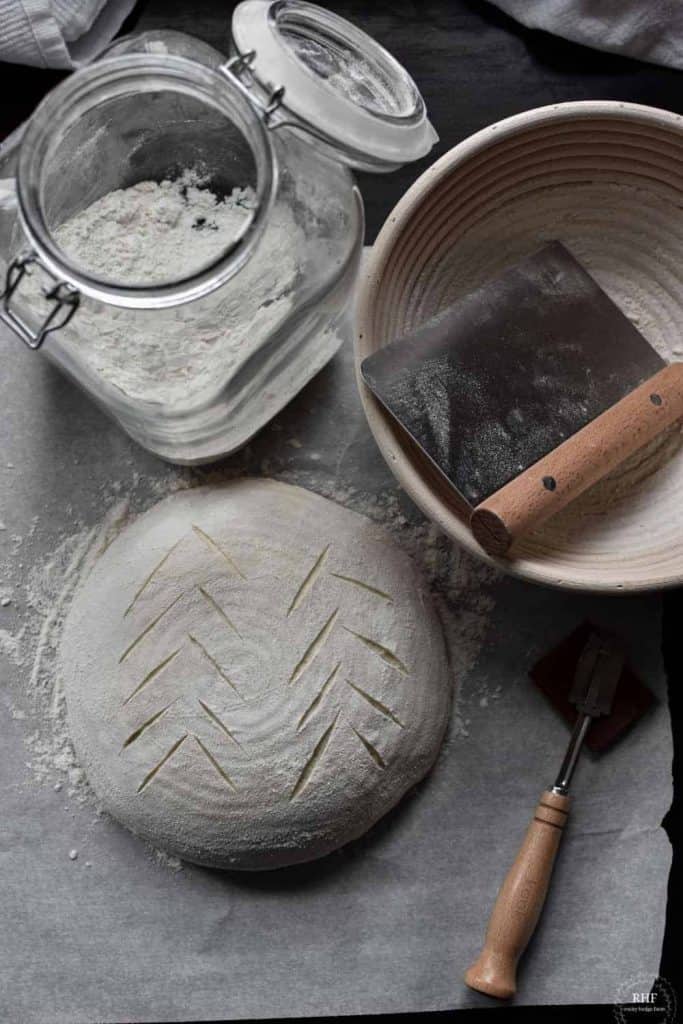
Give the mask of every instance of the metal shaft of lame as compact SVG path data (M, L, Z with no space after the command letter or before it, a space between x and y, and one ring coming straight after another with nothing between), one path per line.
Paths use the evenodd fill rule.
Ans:
M555 782L552 788L553 792L563 795L567 794L587 730L592 720L591 715L586 714L578 716L561 766Z

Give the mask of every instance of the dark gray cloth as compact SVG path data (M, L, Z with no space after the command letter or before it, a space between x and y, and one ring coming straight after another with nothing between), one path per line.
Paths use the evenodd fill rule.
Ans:
M641 60L683 69L683 4L678 0L492 0L497 6L529 28L541 29L575 42L598 49L630 56Z

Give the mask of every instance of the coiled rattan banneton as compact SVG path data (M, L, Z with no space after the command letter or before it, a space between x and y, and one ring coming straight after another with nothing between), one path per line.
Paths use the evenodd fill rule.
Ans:
M683 118L663 110L609 101L587 101L535 109L494 124L456 146L420 177L389 216L366 263L360 298L356 353L358 362L389 341L413 329L459 297L550 240L559 239L575 254L666 360L683 359ZM360 392L370 426L390 469L422 510L455 540L480 557L519 577L560 587L619 593L673 586L683 580L683 452L678 428L639 454L513 548L509 558L491 560L472 538L464 512L439 476L359 381Z

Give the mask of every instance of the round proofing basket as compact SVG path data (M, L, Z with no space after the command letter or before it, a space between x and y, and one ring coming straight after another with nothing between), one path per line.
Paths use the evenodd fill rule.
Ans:
M559 239L570 249L660 353L669 361L683 358L683 118L666 111L606 100L553 105L520 114L488 127L455 147L420 177L391 213L369 256L361 289L356 364L391 340L410 332L465 294L549 241ZM359 377L359 389L371 430L393 474L425 514L473 554L520 578L563 588L618 593L675 586L683 581L683 453L679 428L646 449L515 546L506 559L490 559L473 539L464 510L433 466L377 402Z

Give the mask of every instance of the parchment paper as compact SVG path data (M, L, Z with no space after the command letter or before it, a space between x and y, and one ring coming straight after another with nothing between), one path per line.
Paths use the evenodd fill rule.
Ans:
M659 598L604 599L553 592L499 577L483 581L457 551L450 556L484 588L491 610L476 660L454 657L458 694L450 732L433 775L361 841L313 865L260 875L218 873L188 866L177 872L159 864L134 836L31 776L25 740L31 721L12 718L31 670L30 657L21 668L1 653L0 718L0 1019L26 1024L184 1020L418 1011L492 1003L466 989L461 975L477 953L496 890L517 849L541 789L554 780L568 730L526 678L531 663L587 616L615 627L629 640L633 664L663 701L619 745L598 761L585 756L576 775L574 810L539 931L522 964L518 1003L611 1003L626 982L656 976L662 943L670 846L660 823L671 801L671 735L660 656ZM43 359L3 333L0 406L3 410L0 508L2 580L16 579L49 556L66 532L97 523L123 494L141 511L177 480L212 476L171 469L142 451ZM398 490L369 436L355 391L351 351L344 351L251 445L212 474L243 472L271 475L346 497L348 504L396 499L407 521L420 525L422 516ZM466 585L440 604L450 636L465 635L478 613ZM29 613L20 585L0 618L9 646Z

